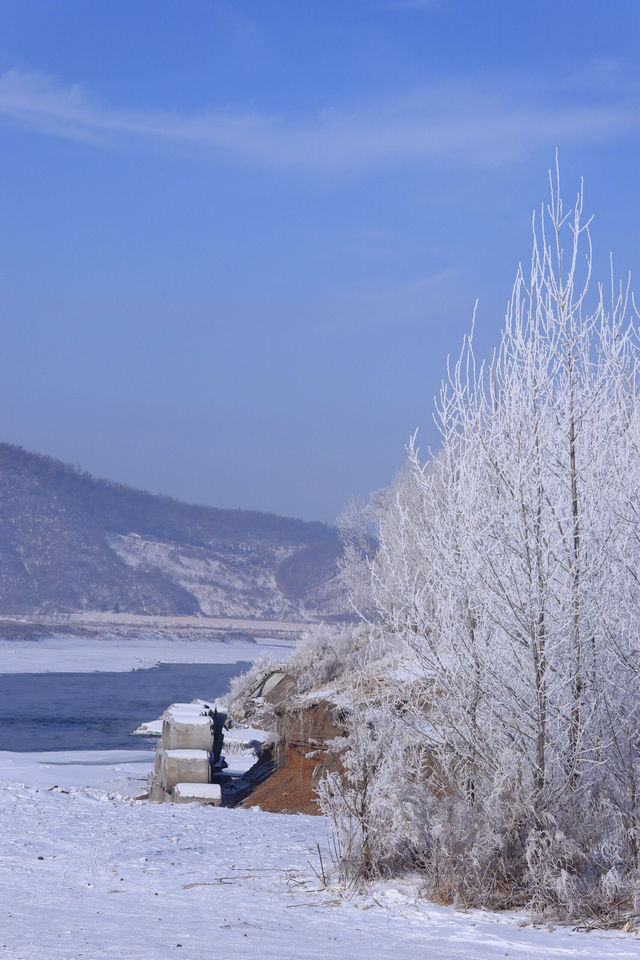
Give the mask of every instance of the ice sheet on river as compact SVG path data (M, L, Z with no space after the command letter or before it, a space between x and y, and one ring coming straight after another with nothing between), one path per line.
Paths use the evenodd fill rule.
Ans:
M114 634L86 637L58 634L38 640L0 639L0 673L92 672L96 671L121 672L152 667L160 663L210 663L229 664L241 661L253 661L261 657L271 656L281 662L287 660L295 641L259 637L254 640L232 637L228 639L206 636L191 639L163 634L148 634L132 636Z

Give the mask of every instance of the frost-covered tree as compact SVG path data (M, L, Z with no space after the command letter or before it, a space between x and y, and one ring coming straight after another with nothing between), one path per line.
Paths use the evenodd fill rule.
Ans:
M406 469L388 493L378 517L376 554L367 561L376 621L392 643L411 652L411 696L400 674L391 693L419 747L416 771L429 796L430 826L422 861L431 865L448 863L448 889L478 903L510 891L568 909L582 890L606 902L614 886L630 895L638 873L638 767L640 744L640 421L636 316L628 284L593 285L590 222L584 222L582 188L571 210L563 209L557 169L548 203L534 219L530 266L518 270L498 350L487 363L477 362L471 333L445 380L435 409L441 446L423 463L412 440Z

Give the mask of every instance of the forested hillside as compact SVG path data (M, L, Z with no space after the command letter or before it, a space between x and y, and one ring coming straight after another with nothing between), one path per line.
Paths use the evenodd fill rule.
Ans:
M339 606L334 578L341 544L334 528L323 524L281 517L273 514L190 505L97 478L49 457L32 454L12 445L0 444L0 613L50 613L92 610L162 614L201 614L217 616L301 617L334 612Z

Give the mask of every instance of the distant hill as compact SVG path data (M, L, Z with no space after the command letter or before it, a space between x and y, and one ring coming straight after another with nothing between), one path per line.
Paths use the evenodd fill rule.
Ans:
M191 505L96 478L50 457L32 454L12 445L0 444L0 614L47 614L91 610L159 614L201 614L217 616L248 616L267 619L296 619L339 612L341 605L335 575L340 543L335 529L325 524L280 517L274 514Z

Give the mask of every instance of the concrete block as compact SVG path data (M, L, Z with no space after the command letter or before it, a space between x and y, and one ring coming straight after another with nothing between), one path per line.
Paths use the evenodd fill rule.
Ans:
M210 752L213 746L210 718L203 716L190 716L185 713L174 713L167 711L163 720L162 731L162 745L165 750L186 749L198 749Z
M185 803L198 802L215 806L219 806L221 802L221 787L217 784L189 783L178 783L173 788L171 792L171 800L175 803Z
M256 757L262 756L264 742L274 737L271 733L259 729L247 727L234 727L224 731L224 745L223 749L224 755L228 758L230 754L238 754L253 751Z
M149 785L149 801L156 803L164 803L168 797L159 779L154 777L153 777Z
M163 749L158 751L160 772L159 778L165 791L169 791L178 783L196 783L207 784L209 780L210 767L209 754L206 750L188 750L184 749L167 750Z

